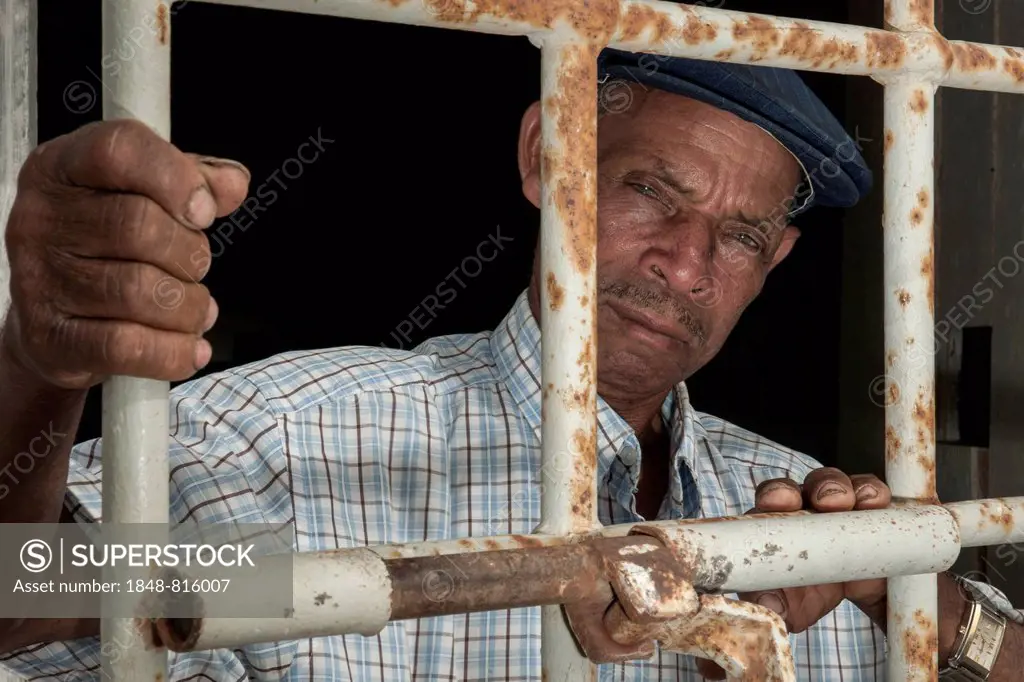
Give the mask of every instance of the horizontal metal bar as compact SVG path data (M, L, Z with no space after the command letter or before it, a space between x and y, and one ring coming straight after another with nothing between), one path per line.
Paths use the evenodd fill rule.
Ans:
M202 0L214 4L286 11L504 35L525 35L537 39L549 33L573 29L586 35L588 26L617 26L609 46L631 51L831 73L870 76L880 80L911 73L926 81L953 88L1018 93L1024 93L1024 49L963 41L951 41L934 31L898 33L868 27L757 14L653 0L623 0L619 3L597 3L580 12L571 4L535 2L508 3L456 0ZM618 17L608 14L617 9Z
M939 572L953 566L962 546L976 546L983 540L1012 542L1024 539L1024 497L944 505L929 505L829 514L762 514L714 519L655 522L602 528L584 541L552 536L509 536L402 545L389 545L269 557L266 561L292 564L294 610L290 618L223 618L158 620L154 629L159 643L174 651L204 650L288 639L354 633L371 636L392 620L530 606L577 603L589 599L604 582L602 557L618 553L625 547L654 544L687 567L688 575L679 575L699 591L723 593ZM322 608L330 600L338 600L345 608ZM861 551L867 541L876 551ZM850 541L861 534L865 542Z

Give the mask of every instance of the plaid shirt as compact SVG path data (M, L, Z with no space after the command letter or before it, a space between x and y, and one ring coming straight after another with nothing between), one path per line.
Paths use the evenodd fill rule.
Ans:
M297 551L532 532L539 521L541 367L540 334L524 293L494 332L430 339L411 352L367 347L288 353L176 387L171 401L171 518L180 521L295 524ZM390 623L377 637L332 636L170 656L172 681L195 680L541 680L540 608L523 608ZM761 481L785 476L799 481L820 463L717 418L694 411L682 383L665 401L662 414L672 434L671 485L658 518L717 517L744 513L753 506L754 490ZM800 681L884 680L886 637L857 609L846 601L812 628L790 638ZM599 399L599 514L604 524L642 521L634 509L641 448L629 425ZM30 646L2 660L31 679L100 680L98 639ZM101 444L99 439L77 445L72 456L67 503L82 523L100 521ZM599 667L601 681L701 680L693 658L660 652L648 660Z

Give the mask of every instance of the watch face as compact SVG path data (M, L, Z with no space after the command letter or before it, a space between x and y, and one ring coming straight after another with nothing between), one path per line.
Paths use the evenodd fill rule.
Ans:
M999 623L989 618L982 618L977 628L974 639L966 654L969 658L989 670L993 667L999 644L1001 632L1001 628Z

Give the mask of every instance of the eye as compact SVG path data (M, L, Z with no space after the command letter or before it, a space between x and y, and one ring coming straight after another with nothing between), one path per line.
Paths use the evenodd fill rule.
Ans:
M744 252L748 255L755 255L760 254L764 251L764 246L761 240L751 234L744 232L735 232L730 235L734 240L740 244Z
M660 200L660 197L656 191L650 186L646 184L638 182L627 183L639 193L652 198Z

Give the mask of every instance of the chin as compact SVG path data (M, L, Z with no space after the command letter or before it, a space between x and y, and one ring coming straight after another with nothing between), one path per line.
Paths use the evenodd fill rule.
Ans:
M669 357L640 348L618 347L599 353L599 383L616 386L640 394L647 394L667 390L685 379L688 375L683 369L687 363L687 359L676 357Z

